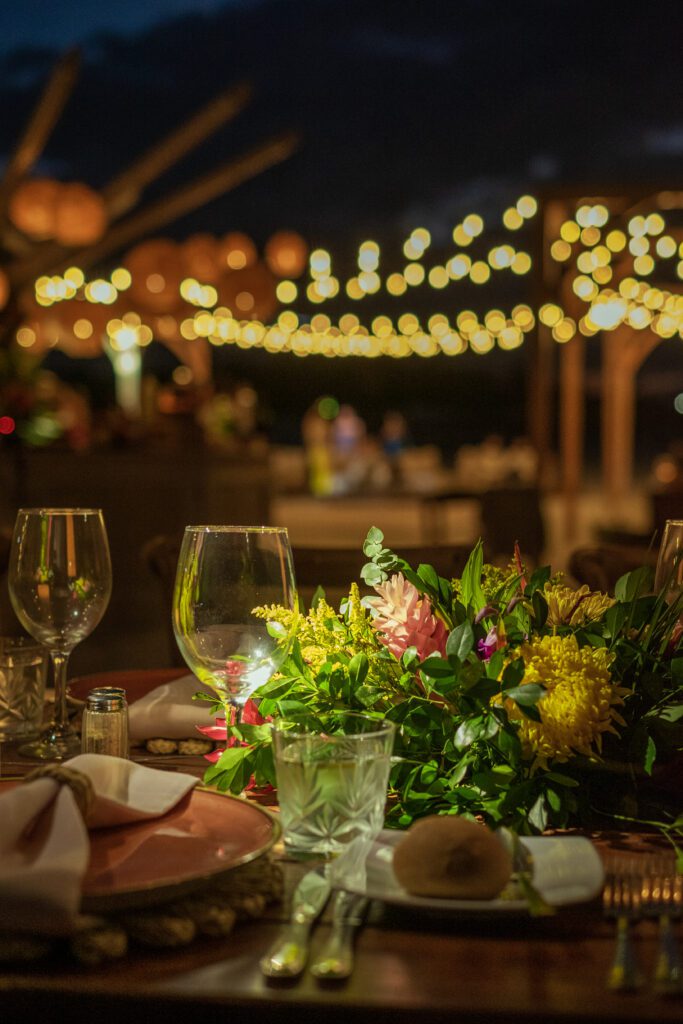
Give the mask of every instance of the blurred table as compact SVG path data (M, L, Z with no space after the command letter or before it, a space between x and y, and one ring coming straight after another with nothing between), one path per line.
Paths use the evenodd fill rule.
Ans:
M292 544L318 547L352 546L360 549L370 526L382 528L387 544L394 547L439 543L459 544L473 543L481 533L480 496L468 490L451 489L420 493L398 490L376 493L323 497L307 495L274 495L271 501L271 523L288 527Z

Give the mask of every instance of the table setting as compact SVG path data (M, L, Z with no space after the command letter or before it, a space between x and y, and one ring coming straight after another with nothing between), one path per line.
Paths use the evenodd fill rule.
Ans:
M683 659L678 655L683 597L674 583L681 551L668 532L654 586L645 568L620 580L613 596L573 587L549 569L528 572L517 553L506 570L486 565L477 544L459 580L444 580L429 566L412 567L385 545L381 530L369 530L363 576L377 596L362 600L354 583L337 611L319 593L308 610L300 607L287 531L276 527L191 526L186 529L177 569L171 619L187 669L109 673L66 682L67 655L96 628L113 584L103 521L97 510L21 510L17 518L9 578L11 600L26 630L51 652L55 713L37 738L15 730L0 758L0 820L11 822L0 838L0 958L19 1006L38 962L48 981L37 989L36 1008L54 985L76 1004L90 991L70 967L65 990L49 965L66 954L102 984L128 970L134 979L130 997L146 1003L151 994L135 963L145 964L166 998L247 1002L257 1014L295 1004L305 1014L319 998L332 1008L328 986L345 986L348 1014L363 1020L369 1006L438 1021L449 1001L467 1013L490 1012L498 996L481 985L494 951L505 979L522 950L554 949L548 971L577 986L577 1019L592 1019L591 1000L599 990L615 1019L657 1019L645 996L661 996L659 1019L668 1019L683 985L677 930L683 907L680 858L679 718L683 717ZM102 753L79 717L96 710L106 734L114 705L126 715L126 749ZM467 999L447 979L466 977L450 957L471 958L479 996ZM570 952L592 957L590 982L565 966ZM529 1011L528 997L508 992L510 1017ZM547 1020L561 1017L563 996L545 994ZM422 991L410 956L420 961L433 991ZM151 948L176 959L150 962Z

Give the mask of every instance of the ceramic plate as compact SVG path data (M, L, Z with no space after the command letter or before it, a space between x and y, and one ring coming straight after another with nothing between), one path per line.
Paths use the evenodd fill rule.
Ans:
M594 898L601 890L605 878L601 859L593 844L586 838L574 836L546 837L526 837L521 841L531 857L533 883L537 890L550 905L559 906L582 902ZM519 914L528 912L527 900L515 898L499 898L492 900L471 900L417 897L406 892L399 884L394 876L392 864L394 848L404 834L394 830L384 830L372 846L366 861L366 878L364 886L345 882L344 887L389 904L439 912L487 914Z
M83 884L82 911L88 913L104 913L153 905L190 892L207 882L266 853L280 837L280 826L273 816L260 807L241 799L203 788L195 788L164 816L136 823L90 831L90 862ZM0 786L17 784L6 782Z

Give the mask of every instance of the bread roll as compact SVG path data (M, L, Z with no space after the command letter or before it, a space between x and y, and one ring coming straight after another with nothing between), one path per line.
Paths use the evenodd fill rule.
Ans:
M433 815L419 820L412 825L394 849L393 866L395 876L401 886L413 895L428 897L468 899L492 899L498 896L509 880L512 872L512 857L502 841L487 827L464 818Z

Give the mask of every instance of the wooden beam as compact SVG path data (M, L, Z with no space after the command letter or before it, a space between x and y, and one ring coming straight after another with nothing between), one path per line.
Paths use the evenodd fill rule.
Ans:
M298 137L290 133L270 140L178 190L169 197L164 198L113 226L99 242L84 250L64 256L54 265L37 267L32 260L7 268L13 285L19 287L34 279L37 273L57 272L72 264L86 269L128 246L139 238L156 232L167 224L196 209L288 158L298 145Z
M141 158L109 183L102 192L110 221L116 219L136 205L144 188L183 156L243 109L251 95L251 86L246 83L242 83L217 97L198 113L165 139L153 147ZM36 276L58 265L63 258L72 264L71 249L55 241L46 241L37 245L32 244L24 262L31 267L29 271L21 267L19 272L23 279L27 273Z
M218 96L202 109L112 180L101 191L111 220L116 219L136 205L144 188L159 177L171 166L242 111L251 98L252 90L250 83L241 83Z
M30 171L41 154L48 139L72 91L77 78L80 65L80 53L76 48L67 52L57 63L35 107L26 127L7 164L0 183L0 217L4 217L10 196L21 179Z

